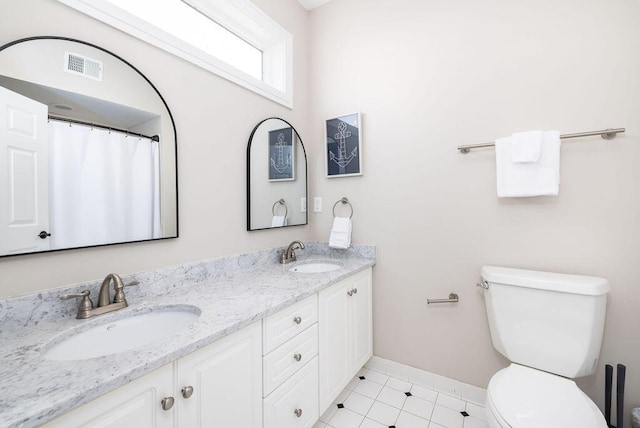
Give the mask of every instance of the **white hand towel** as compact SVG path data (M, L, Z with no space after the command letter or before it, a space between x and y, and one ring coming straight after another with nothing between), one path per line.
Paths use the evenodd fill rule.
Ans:
M335 217L333 222L333 226L330 235L329 241L329 245L331 248L346 249L350 247L351 240L352 224L351 219L346 217Z
M287 222L287 221L285 216L274 216L272 220L272 221L271 227L277 227L286 226Z
M540 160L541 150L543 139L543 131L536 130L534 131L518 132L512 134L511 155L511 161L515 163L536 163Z
M508 137L497 139L495 144L496 162L497 197L528 197L550 195L558 195L560 175L560 135L558 131L544 131L539 161L535 163L514 163L511 156L512 152L513 137Z

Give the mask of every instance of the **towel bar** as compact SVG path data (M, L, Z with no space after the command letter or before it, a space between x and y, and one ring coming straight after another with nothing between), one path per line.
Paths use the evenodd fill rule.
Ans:
M349 217L351 219L353 216L353 207L349 201L348 198L344 197L339 200L333 205L333 216L336 217L336 215L335 211L336 207L339 203L346 204L348 205L351 211L351 213Z
M273 204L272 208L272 212L273 216L276 216L276 208L278 204L283 205L285 208L285 213L284 217L286 218L288 214L288 208L286 203L284 199L280 199Z
M427 304L446 303L458 303L459 301L459 296L455 293L450 293L448 299L427 299Z
M604 139L608 140L613 138L619 133L624 133L626 128L615 128L613 129L608 129L596 131L581 132L579 133L561 134L560 137L562 139L567 139L574 138L600 135ZM470 145L466 145L458 146L457 149L462 153L468 153L471 149L489 147L495 146L495 142L490 142L492 143L487 143Z

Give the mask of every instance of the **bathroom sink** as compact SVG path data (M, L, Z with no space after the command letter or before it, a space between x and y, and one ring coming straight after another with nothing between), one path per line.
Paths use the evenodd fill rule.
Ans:
M153 311L139 314L135 314L115 320L109 320L90 328L71 333L71 336L58 343L46 348L43 357L48 360L65 361L83 360L122 352L143 346L165 338L186 328L197 321L200 316L200 309L194 306L180 306L153 310Z
M342 268L340 264L329 262L309 262L290 267L289 271L293 272L304 273L320 273L332 271Z

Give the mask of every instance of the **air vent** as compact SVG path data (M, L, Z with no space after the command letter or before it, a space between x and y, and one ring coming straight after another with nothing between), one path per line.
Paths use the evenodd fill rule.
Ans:
M75 74L82 75L82 76L96 80L102 80L102 62L85 56L74 53L67 53L65 55L65 71Z

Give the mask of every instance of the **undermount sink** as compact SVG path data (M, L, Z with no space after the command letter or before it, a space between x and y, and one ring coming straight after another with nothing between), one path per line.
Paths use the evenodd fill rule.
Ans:
M340 264L329 262L309 262L290 267L289 271L293 272L304 273L320 273L333 271L342 268Z
M181 306L154 310L150 312L137 314L111 321L106 321L89 329L74 333L69 337L47 349L43 356L46 360L65 361L83 360L122 352L137 348L165 338L186 328L197 321L200 316L200 309L194 306Z

